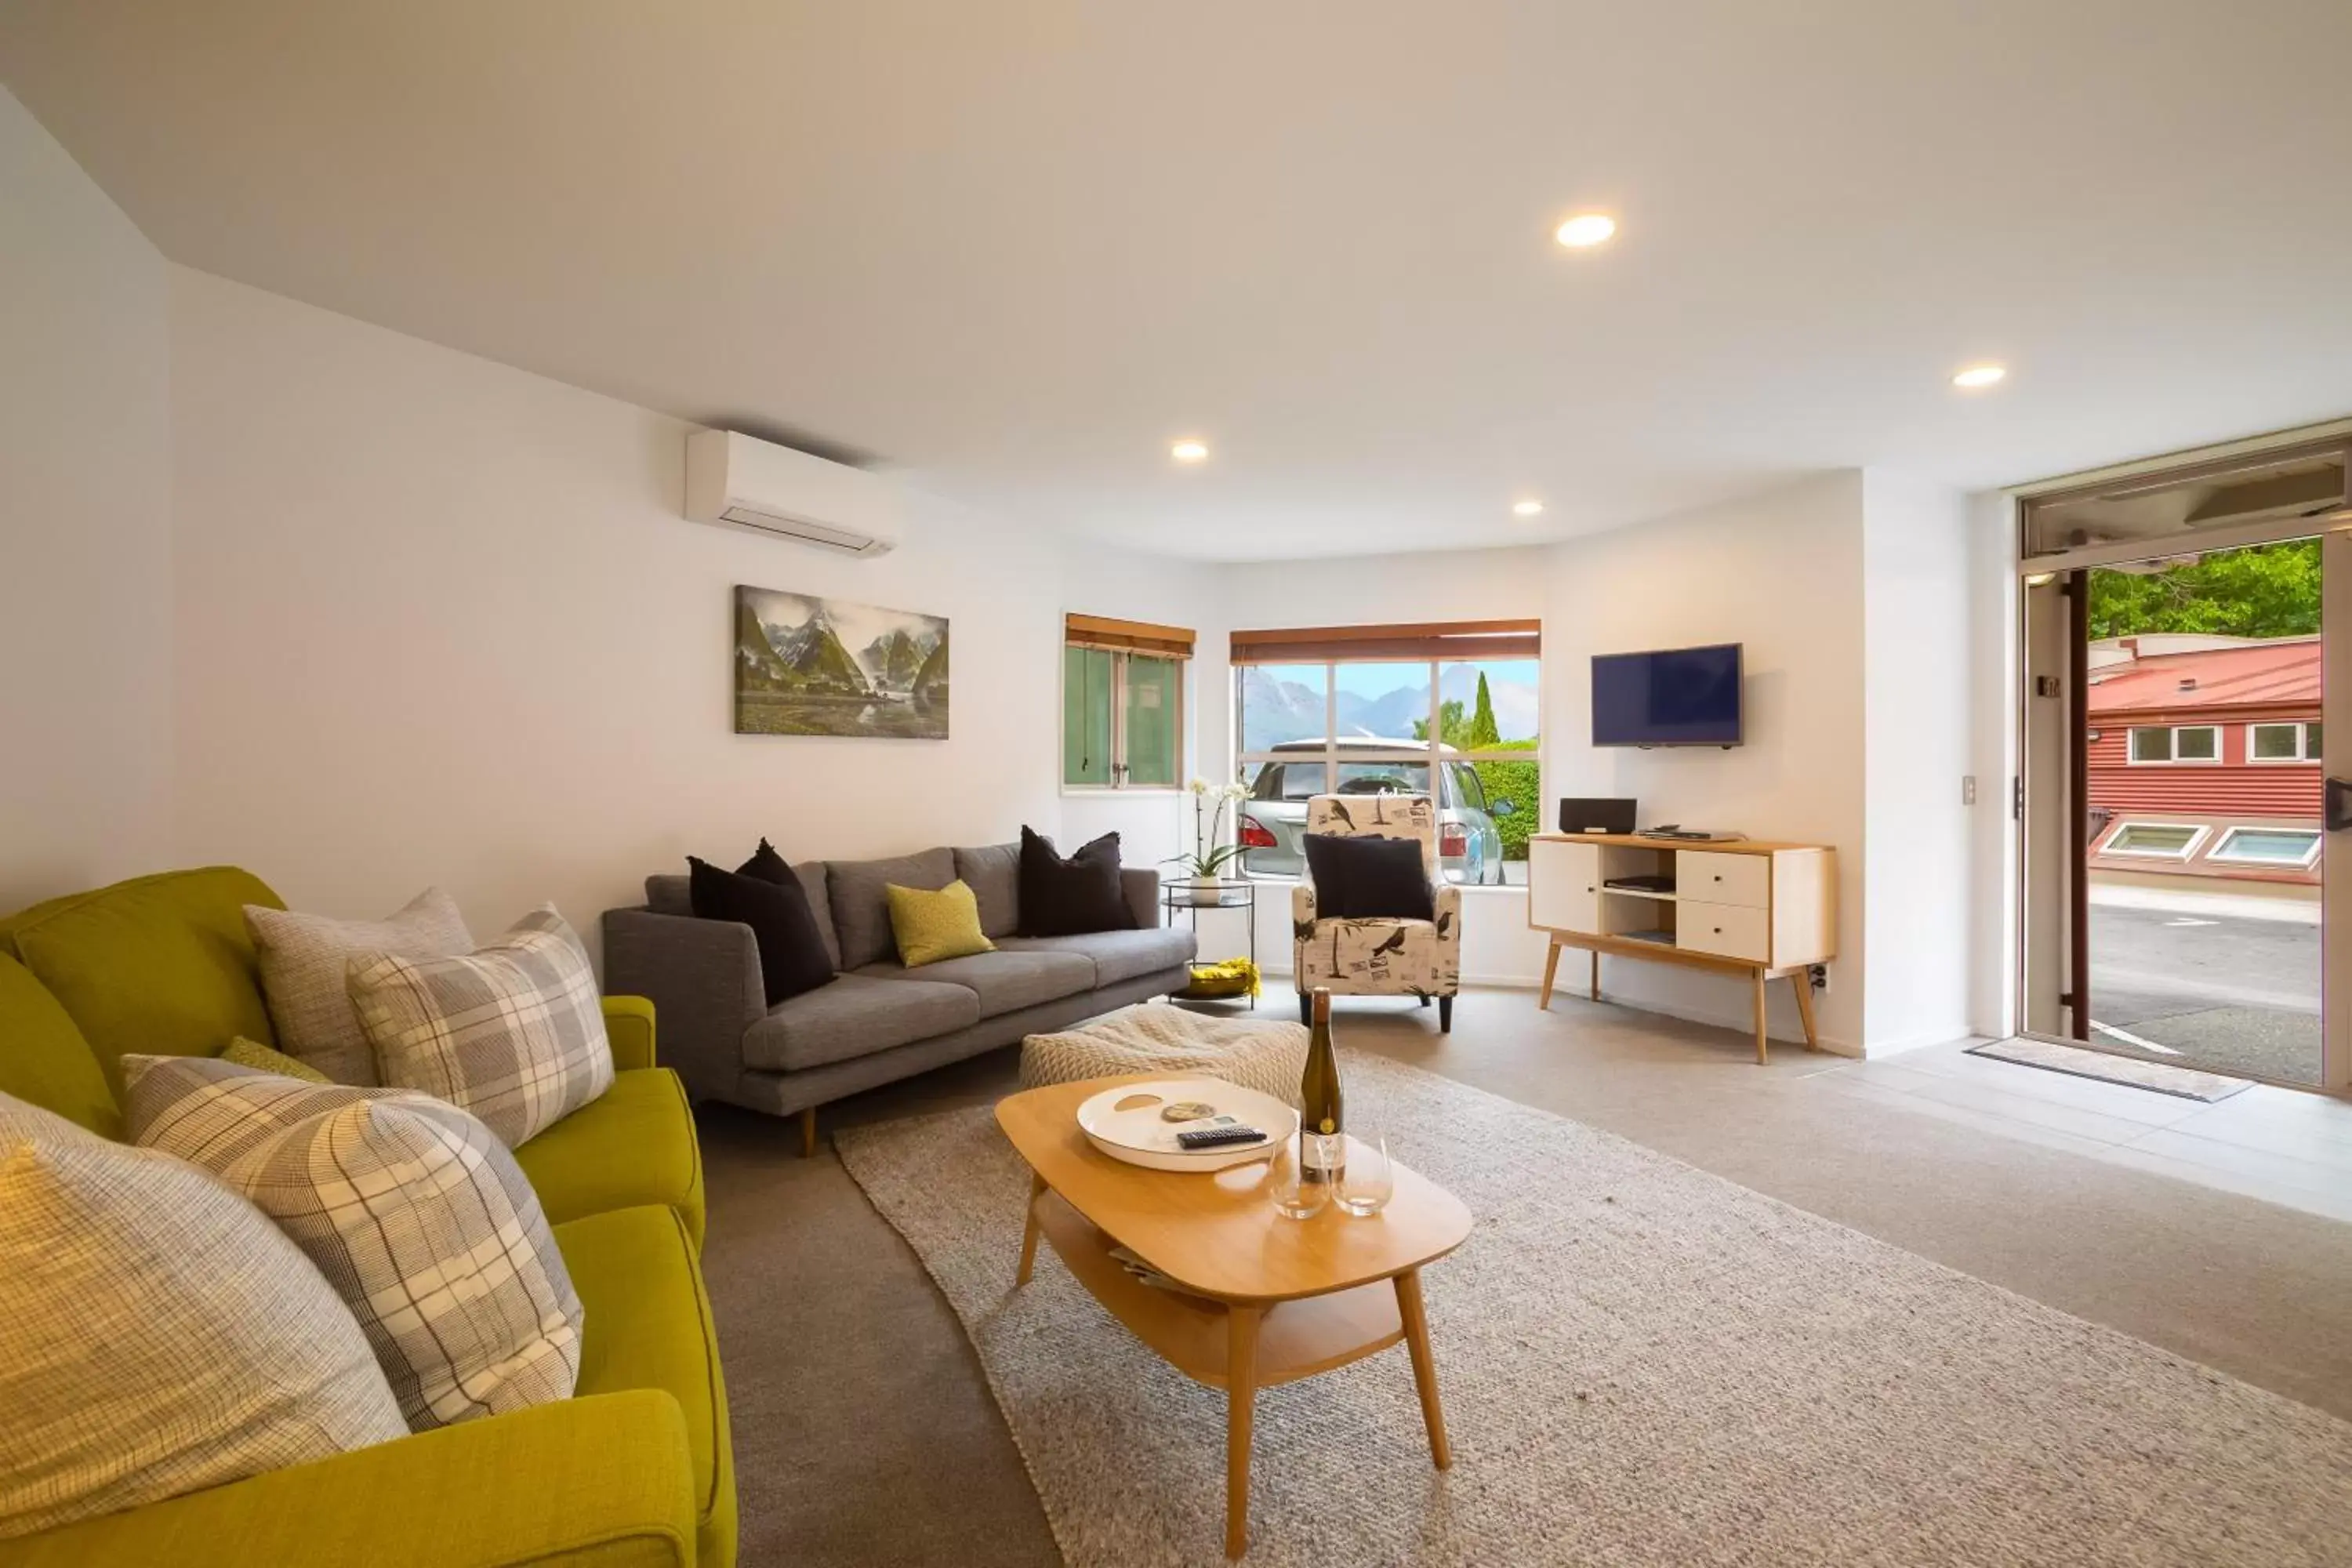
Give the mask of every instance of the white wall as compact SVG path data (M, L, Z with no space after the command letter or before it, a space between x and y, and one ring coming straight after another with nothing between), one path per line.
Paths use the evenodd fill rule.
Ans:
M600 910L636 900L646 873L744 855L765 834L791 858L863 856L1010 838L1023 823L1058 828L1059 619L1066 607L1188 624L1199 570L1066 546L918 495L901 549L863 563L680 519L684 426L667 417L182 268L170 286L178 505L178 858L247 865L299 907L350 915L382 914L431 882L448 888L482 933L551 898L593 942ZM948 615L956 645L952 737L943 742L737 736L730 731L730 589L740 582ZM1083 804L1081 829L1133 828L1135 863L1173 849L1171 799Z
M1668 821L1832 846L1839 854L1839 954L1818 1012L1824 1042L1853 1053L1865 1041L1864 968L1864 748L1862 475L1848 470L1821 475L1752 499L1562 543L1551 552L1544 637L1549 687L1544 750L1546 796L1635 796L1643 823ZM1744 644L1746 743L1735 750L1591 748L1588 660L1592 654L1734 641ZM1742 980L1655 963L1604 959L1603 989L1610 997L1736 1028L1749 1027L1750 993ZM1776 1037L1802 1038L1793 997L1785 983L1769 987L1770 1029Z
M2018 714L2020 664L2016 503L2005 493L1987 492L1967 498L1967 532L1970 665L1976 676L1970 695L1971 767L1979 779L1979 797L1972 817L1969 882L1969 1016L1971 1032L1999 1038L2017 1028L2018 942L2018 834L2012 795L2021 770Z
M8 235L0 250L0 910L159 867L168 849L173 629L166 269L161 256L13 97L0 90L0 207Z
M1965 499L1955 490L1906 475L1871 468L1863 474L1863 578L1865 768L1864 947L1870 956L1864 1037L1874 1053L1953 1039L1969 1032L1971 948L1971 805L1964 801L1963 779L1974 772L1971 699L1979 660L1972 636L1970 552Z

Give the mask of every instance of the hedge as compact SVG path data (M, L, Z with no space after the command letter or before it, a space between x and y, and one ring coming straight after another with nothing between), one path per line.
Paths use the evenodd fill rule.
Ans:
M1506 861L1527 859L1529 837L1541 827L1539 762L1480 761L1471 763L1486 794L1490 816L1498 801L1510 800L1517 809L1508 816L1493 816L1503 845L1503 857ZM1538 742L1531 741L1496 747L1502 750L1535 750Z

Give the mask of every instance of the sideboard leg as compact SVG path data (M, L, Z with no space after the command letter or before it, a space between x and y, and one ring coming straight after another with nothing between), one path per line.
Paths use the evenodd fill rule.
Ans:
M1759 967L1752 972L1753 1009L1758 1064L1764 1065L1768 1060L1767 1002L1764 970Z
M1549 943L1539 994L1539 1010L1548 1010L1551 999L1555 977L1560 952L1560 944L1555 942Z
M1601 999L1601 953L1597 948L1589 952L1590 999L1597 1004Z
M1796 992L1798 1005L1808 1050L1820 1049L1814 1009L1810 969L1800 968L1790 976Z

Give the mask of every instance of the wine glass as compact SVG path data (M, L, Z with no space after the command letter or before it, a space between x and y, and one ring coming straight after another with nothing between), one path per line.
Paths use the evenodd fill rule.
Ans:
M1360 1217L1376 1215L1389 1203L1393 1192L1393 1174L1383 1132L1374 1128L1367 1132L1349 1134L1346 1162L1336 1197L1342 1210Z
M1268 1195L1278 1213L1292 1219L1309 1219L1321 1210L1331 1196L1331 1184L1325 1180L1309 1180L1303 1159L1302 1140L1314 1134L1295 1133L1275 1146L1267 1166L1266 1185Z

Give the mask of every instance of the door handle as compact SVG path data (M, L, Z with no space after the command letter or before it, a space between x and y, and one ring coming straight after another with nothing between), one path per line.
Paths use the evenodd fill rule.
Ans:
M2325 782L2324 799L2325 826L2327 831L2336 832L2352 828L2352 783L2329 776Z

